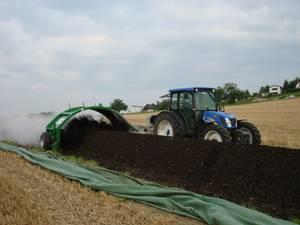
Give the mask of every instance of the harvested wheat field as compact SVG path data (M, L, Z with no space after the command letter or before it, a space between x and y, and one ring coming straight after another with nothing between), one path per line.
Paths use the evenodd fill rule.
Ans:
M256 103L244 105L232 106L226 107L226 111L234 113L239 119L247 119L255 124L259 129L261 131L263 144L266 145L286 147L292 148L296 148L300 149L300 98L296 98L292 99L282 100L277 100L266 102ZM145 125L147 118L156 113L151 113L131 114L125 115L128 121L134 124Z
M288 147L291 148L300 148L300 98L296 98L294 99L280 100L260 103L245 105L227 107L227 112L232 112L238 116L238 118L246 118L255 123L260 130L262 135L263 144L267 145Z
M167 213L133 202L114 197L101 192L96 192L82 186L78 183L70 181L58 175L33 165L17 156L13 154L0 151L0 225L37 224L45 225L50 224L101 224L144 225L151 224L155 225L174 224L182 225L187 224L203 224L197 221Z

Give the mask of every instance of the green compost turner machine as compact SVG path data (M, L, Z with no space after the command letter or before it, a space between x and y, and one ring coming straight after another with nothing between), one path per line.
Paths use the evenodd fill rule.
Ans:
M108 107L98 106L80 106L76 107L70 108L62 112L57 115L50 121L46 127L46 131L41 134L40 141L40 147L46 149L60 149L61 145L61 141L64 130L66 124L72 120L76 115L84 111L91 110L99 113L109 120L110 124L114 127L114 130L126 131L128 132L136 130L128 123L124 117L123 117L117 112Z

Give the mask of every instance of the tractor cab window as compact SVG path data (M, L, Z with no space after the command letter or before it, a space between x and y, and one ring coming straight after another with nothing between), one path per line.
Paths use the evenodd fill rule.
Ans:
M177 110L178 108L178 103L177 105L178 101L178 94L177 93L173 93L171 96L171 101L170 108L173 110Z
M195 104L196 110L208 110L213 111L217 110L217 106L216 101L215 101L213 92L203 91L199 91L201 92L195 92Z
M180 100L179 104L180 110L191 110L193 107L193 98L192 93L186 92L182 92L184 93L180 93L179 96Z

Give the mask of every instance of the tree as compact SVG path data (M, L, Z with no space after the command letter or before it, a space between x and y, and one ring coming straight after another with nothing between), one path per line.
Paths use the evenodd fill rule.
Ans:
M119 112L122 110L127 110L128 106L123 102L124 101L118 98L116 100L115 98L111 104L110 102L110 107L114 110L118 111Z
M169 106L169 100L167 99L165 99L161 101L159 102L158 100L155 107L156 110L167 110Z
M231 94L238 91L239 90L237 84L233 83L225 83L224 88L226 94Z
M286 92L288 89L289 84L288 80L285 80L283 86L284 91Z
M284 81L283 87L285 92L289 92L294 90L296 87L296 86L300 80L299 76L298 78L297 76L295 79L289 81L287 80Z
M234 104L235 102L240 100L249 98L251 95L249 91L247 90L241 90L239 89L237 84L233 83L227 83L223 86L225 87L219 87L215 89L215 97L218 102L223 102L231 104Z
M218 102L221 102L225 100L225 92L224 88L221 87L217 87L215 90L215 97Z
M269 93L269 90L270 86L268 85L264 86L263 85L260 89L259 94L262 95L264 93Z
M247 98L251 97L251 95L249 91L250 90L246 90L245 93L245 97L243 98Z
M242 89L239 93L239 97L238 98L239 100L244 99L248 99L251 95L249 91L249 90L242 91Z
M239 100L241 99L240 96L240 92L241 92L238 87L237 84L233 83L225 83L224 87L225 95L225 99L229 101L228 102L229 104L233 104L237 101L235 100Z
M300 78L298 77L294 79L290 81L289 80L288 89L295 89L297 84L300 80Z

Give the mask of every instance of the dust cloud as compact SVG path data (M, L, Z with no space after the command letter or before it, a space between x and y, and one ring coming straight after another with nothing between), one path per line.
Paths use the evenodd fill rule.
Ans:
M38 145L40 136L40 134L44 131L47 124L53 117L53 114L40 114L18 115L0 115L0 141L12 141L22 145Z

